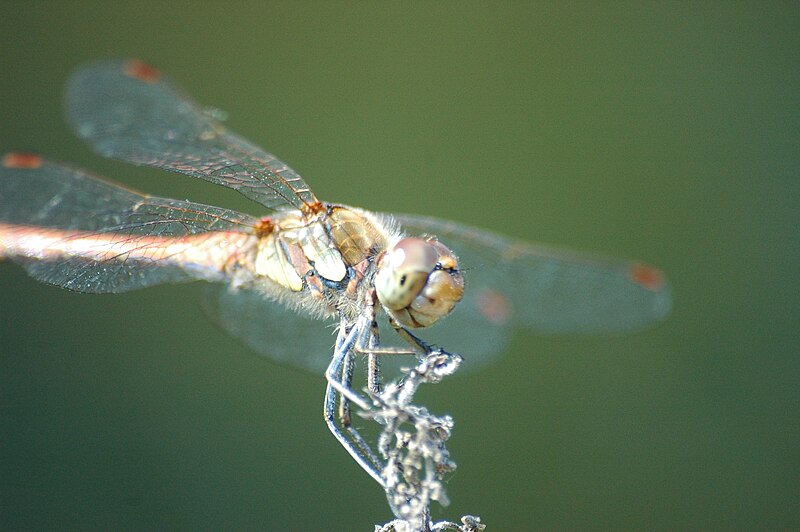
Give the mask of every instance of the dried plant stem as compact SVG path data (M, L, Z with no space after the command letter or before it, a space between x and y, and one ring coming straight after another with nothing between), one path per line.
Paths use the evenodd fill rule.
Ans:
M463 532L477 532L485 528L478 517L463 516L460 524L445 521L433 523L430 517L430 502L436 501L443 506L450 504L443 481L445 476L455 470L456 465L451 459L445 443L450 437L455 421L449 416L435 416L423 406L413 404L412 400L419 386L424 383L437 383L457 370L462 360L461 356L437 350L419 360L418 366L404 371L403 379L387 384L382 392L369 394L375 407L359 414L384 426L377 442L377 451L385 461L382 472L388 503L396 519L384 525L375 527L375 532L403 532L456 530Z

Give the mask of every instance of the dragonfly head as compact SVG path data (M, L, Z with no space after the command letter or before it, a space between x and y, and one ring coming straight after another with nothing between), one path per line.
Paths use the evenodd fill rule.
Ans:
M401 240L384 254L378 265L378 271L375 278L375 287L378 299L391 317L403 325L414 328L429 326L448 314L462 298L464 289L464 281L455 256L447 247L437 241L408 237Z

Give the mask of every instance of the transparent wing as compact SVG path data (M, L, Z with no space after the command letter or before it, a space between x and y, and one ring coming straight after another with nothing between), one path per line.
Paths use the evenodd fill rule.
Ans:
M512 328L519 327L543 334L584 333L623 333L643 328L665 318L671 310L671 297L669 285L661 272L643 263L611 259L559 250L515 240L475 228L440 219L413 215L393 215L405 233L435 236L454 251L464 272L466 287L464 299L449 316L430 331L433 339L456 352L462 348L469 364L471 355L482 361L501 350Z
M280 362L309 370L318 374L324 372L330 361L336 337L336 321L313 319L309 316L296 313L254 291L234 288L228 285L208 285L205 290L204 307L213 320L229 333L240 340L247 346L259 354Z
M84 292L120 292L166 282L186 281L201 278L213 280L221 276L220 261L224 260L225 245L232 247L249 237L257 220L247 215L211 206L144 195L108 182L78 169L44 160L35 155L7 154L0 169L0 254L22 264L37 280ZM217 252L218 256L204 255L204 250Z
M255 291L240 289L227 285L210 284L206 287L204 295L204 307L212 320L255 352L283 364L301 368L317 374L323 373L329 365L332 356L338 322L332 319L315 319L306 314L299 314ZM407 356L387 356L380 361L384 376L388 379L397 375L398 368L413 366L413 359ZM390 328L386 319L379 319L382 346L407 347ZM472 364L466 364L467 371L480 366Z
M68 118L77 134L88 142L99 154L141 165L156 167L196 177L234 189L270 209L293 208L306 212L317 208L319 203L310 189L297 173L275 157L227 130L170 84L158 71L137 60L97 62L86 66L76 72L68 83L66 101Z

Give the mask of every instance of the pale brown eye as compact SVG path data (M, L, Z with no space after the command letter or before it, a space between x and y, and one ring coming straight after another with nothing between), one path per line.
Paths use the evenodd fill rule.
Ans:
M386 253L381 262L375 280L375 287L379 300L389 314L402 324L412 327L422 327L430 325L450 312L463 295L463 279L457 269L457 262L452 252L439 242L413 238L404 238Z
M402 309L410 305L414 298L423 288L432 269L436 263L436 252L428 242L415 238L407 238L402 240L384 255L383 261L376 277L375 285L379 300L387 309L396 310Z
M463 296L464 285L463 278L459 272L439 269L429 275L426 285L410 306L409 312L416 322L423 326L429 326L450 313Z

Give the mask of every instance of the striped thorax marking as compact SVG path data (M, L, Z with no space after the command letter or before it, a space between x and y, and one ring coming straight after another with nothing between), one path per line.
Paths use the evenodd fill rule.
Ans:
M299 212L282 213L264 223L264 227L271 227L272 231L262 236L258 243L254 264L256 273L293 292L300 292L307 286L309 277L318 276L331 283L338 283L348 278L348 271L366 259L370 254L386 248L388 238L384 229L378 226L369 218L356 210L340 206L329 206L325 211L309 219Z

